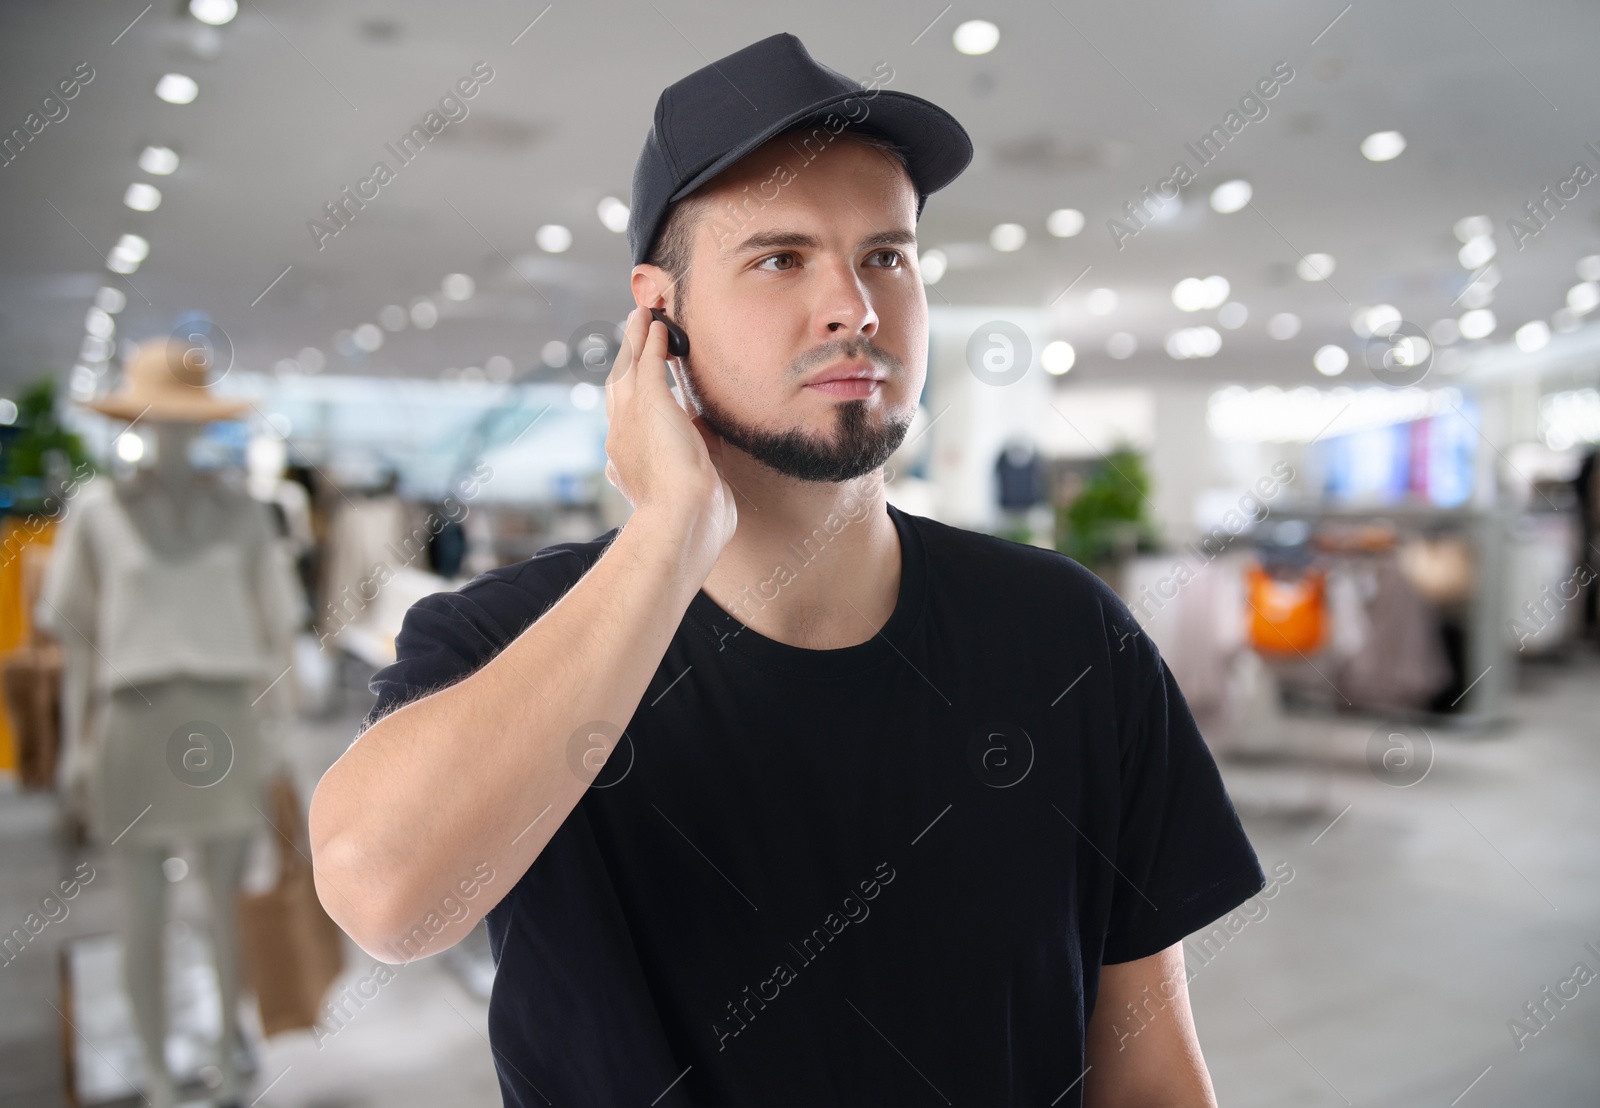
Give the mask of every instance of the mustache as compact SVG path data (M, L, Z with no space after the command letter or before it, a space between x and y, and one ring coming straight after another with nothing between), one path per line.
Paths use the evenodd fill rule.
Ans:
M860 336L849 338L826 343L802 354L791 363L790 372L795 378L802 378L811 372L841 360L869 360L874 367L892 376L903 374L905 364L892 353L872 343L870 339Z

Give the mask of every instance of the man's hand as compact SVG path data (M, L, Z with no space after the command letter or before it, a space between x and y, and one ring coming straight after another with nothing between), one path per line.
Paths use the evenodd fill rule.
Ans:
M606 478L627 498L637 512L658 512L689 521L688 546L713 562L734 533L738 516L732 489L721 475L722 439L697 416L691 416L666 385L666 328L641 307L628 316L625 340L605 384L608 426Z
M1148 957L1102 967L1097 998L1086 1037L1085 1108L1216 1108L1215 1093L1200 1049L1189 1004L1182 942Z

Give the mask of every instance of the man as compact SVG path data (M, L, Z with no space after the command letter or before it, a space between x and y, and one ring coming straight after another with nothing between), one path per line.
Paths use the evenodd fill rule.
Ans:
M1181 939L1263 889L1266 880L1181 695L1150 640L1110 589L1069 558L906 514L885 502L882 466L904 437L926 376L927 311L913 234L925 197L964 170L973 150L958 122L925 100L856 83L813 61L797 38L778 34L714 63L664 91L635 174L631 225L633 314L607 384L608 476L635 508L627 524L588 543L562 543L410 609L364 732L319 784L310 817L319 894L332 916L375 958L401 962L449 947L486 915L497 972L488 1022L505 1104L1215 1104L1188 1008ZM668 390L668 333L655 308L691 339L676 367L683 401Z

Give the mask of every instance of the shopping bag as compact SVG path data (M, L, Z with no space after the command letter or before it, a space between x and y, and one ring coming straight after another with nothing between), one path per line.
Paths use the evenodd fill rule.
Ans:
M280 860L276 885L260 893L243 893L238 901L244 973L257 999L263 1032L268 1038L282 1031L314 1027L320 1015L324 996L343 968L343 933L324 910L317 896L309 854L309 837L292 778L282 773L271 779L271 820Z

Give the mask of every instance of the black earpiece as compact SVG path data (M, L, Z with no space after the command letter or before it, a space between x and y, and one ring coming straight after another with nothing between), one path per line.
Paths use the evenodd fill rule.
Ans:
M689 352L689 339L683 329L666 317L662 309L650 309L653 318L664 323L668 333L668 353L672 356L682 358L687 356Z

